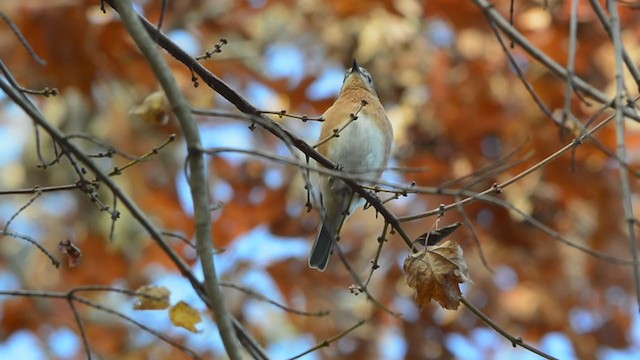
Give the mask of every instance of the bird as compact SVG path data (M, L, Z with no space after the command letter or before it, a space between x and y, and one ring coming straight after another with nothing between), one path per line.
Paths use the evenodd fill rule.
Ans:
M317 151L336 164L338 170L356 173L360 177L368 179L378 179L382 174L390 157L393 140L393 128L377 95L370 73L358 64L354 58L351 68L346 71L341 90L333 105L326 110L322 116L323 121L317 147ZM361 200L343 180L332 176L320 175L319 193L322 222L309 257L309 266L323 272L327 267L342 225L351 212L360 204Z

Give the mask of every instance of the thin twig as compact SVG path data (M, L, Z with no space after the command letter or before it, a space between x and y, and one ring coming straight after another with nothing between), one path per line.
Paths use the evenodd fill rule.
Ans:
M351 266L349 262L341 248L337 242L334 248L343 264L350 274L352 278L357 284L357 286L351 285L351 292L356 295L363 292L366 296L367 300L372 302L375 306L384 311L388 314L398 319L402 318L402 314L394 311L389 308L378 300L370 293L368 289L355 271Z
M40 65L45 65L48 63L37 54L23 35L17 26L0 10L0 16L10 28L16 36L21 44L23 45L31 57Z
M389 224L385 222L381 235L377 238L378 244L377 250L374 258L372 262L371 270L364 284L364 287L368 287L369 284L374 272L380 267L378 263L379 259L384 243L387 242L387 233L389 226Z
M488 22L504 52L507 56L516 73L527 91L531 96L542 112L557 125L562 126L562 124L554 117L552 112L539 96L531 84L526 78L522 69L507 47L502 35L493 21L487 16Z
M199 61L199 60L203 60L211 58L214 54L221 53L222 51L222 47L228 43L227 39L221 38L218 43L214 44L214 46L213 50L207 51L203 54L196 57L195 59ZM153 41L156 42L158 41Z
M92 354L89 342L83 322L78 310L72 298L67 297L67 302L74 316L75 321L78 327L79 332L82 340L86 355L88 360L92 360Z
M514 22L515 4L515 0L510 0L509 15L509 23L513 26L514 26ZM515 44L514 45L513 39L510 44L510 48L514 48Z
M478 254L484 267L491 273L493 274L494 272L493 268L489 264L486 258L480 242L472 222L471 221L464 208L460 203L461 199L459 195L455 199L456 203L458 204L457 209L462 218L466 228L468 228L471 234L471 237L477 249Z
M20 91L27 94L44 96L45 97L56 96L59 94L59 90L56 88L52 88L46 87L43 89L36 90L34 89L30 89L22 87L19 87Z
M28 201L22 206L13 214L12 215L6 223L2 231L3 233L7 232L10 225L18 215L32 204L36 199L42 195L42 192L38 191L36 191Z
M178 239L189 246L190 247L194 249L196 248L196 245L192 243L190 239L186 238L185 236L174 232L166 231L161 231L161 234L167 236L172 237Z
M486 315L483 313L466 299L462 296L460 296L460 302L461 302L482 321L497 332L504 337L509 340L513 347L519 346L540 356L547 359L554 360L558 360L558 359L532 346L525 343L521 337L516 337L510 334L498 325Z
M32 194L40 192L40 193L53 192L73 190L77 189L81 186L77 182L73 184L45 187L35 186L31 188L20 189L4 190L0 190L0 196L5 195L15 195Z
M112 208L111 225L110 224L109 241L113 242L114 238L116 221L117 221L120 215L119 211L117 209L117 198L115 195L113 198Z
M526 141L511 151L507 154L492 162L491 163L465 175L449 180L443 182L438 185L439 188L445 188L450 187L454 184L460 183L469 178L473 178L476 179L466 185L465 184L465 189L469 189L478 182L483 181L493 175L501 173L508 169L516 166L527 160L531 156L531 152L526 153L518 159L511 162L507 162L512 158L514 158L525 148Z
M69 134L64 137L69 140L74 139L82 139L90 142L105 148L108 152L112 152L132 161L138 159L138 157L127 153L102 140L95 137L91 135L87 134L77 133L79 134Z
M24 240L34 245L51 260L52 264L57 268L59 268L61 264L59 260L54 256L45 248L35 240L30 237L25 235L12 232L2 231L0 234L1 235L12 237L18 239Z
M610 38L612 38L612 34L611 25L601 5L599 0L589 0L592 7ZM639 92L640 90L640 71L636 65L634 61L629 55L626 49L623 47L622 49L624 61L628 69L636 83Z
M616 69L615 74L616 81L615 112L616 135L617 141L617 153L620 159L625 163L627 158L625 136L625 121L623 111L624 105L623 98L625 97L624 90L624 85L622 51L623 46L621 36L617 1L613 0L608 0L607 4L609 12L611 16L610 20L615 56ZM635 263L633 271L637 305L640 307L640 264L638 264L638 249L637 238L635 228L635 217L632 202L632 196L628 174L628 172L623 166L619 170L622 193L622 200L629 238L632 256Z
M157 147L153 148L152 150L145 154L140 157L133 160L121 167L116 167L107 175L112 176L119 175L125 170L130 167L135 165L140 162L146 160L151 157L158 154L160 150L161 150L166 146L175 140L176 136L175 134L171 134L167 140Z
M569 43L569 55L568 64L566 68L567 74L566 80L565 105L562 113L562 117L561 121L564 128L567 119L571 120L572 113L571 109L573 90L573 78L575 75L575 61L577 37L577 8L579 0L571 0L570 22Z
M340 333L328 339L324 340L315 346L302 353L291 358L288 360L295 360L320 349L324 347L328 347L332 343L342 338L359 327L365 324L367 320L363 319L358 322L351 327Z
M332 139L339 137L341 132L345 130L349 125L357 120L360 112L368 103L363 99L358 110L354 113L349 114L349 119L344 125L339 128L333 129L331 134L322 139L312 147L315 149Z
M100 285L85 285L83 286L79 286L69 290L68 294L72 295L79 292L107 292L120 293L128 296L145 297L154 300L160 300L161 298L141 292L131 290L122 288L118 288L110 286Z
M301 120L302 122L313 121L322 122L325 120L321 117L310 117L307 115L299 115L289 114L286 110L283 110L279 111L259 111L259 114L266 114L279 116L277 117L281 119L284 117L292 118Z
M316 317L323 317L328 315L331 313L327 310L314 312L310 312L293 309L279 303L251 289L232 283L221 281L219 286L231 288L243 292L248 295L261 301L266 302L279 308L285 311L296 315Z
M11 86L20 93L22 101L24 102L25 106L30 106L34 111L37 107L29 97L25 96L24 88L20 86L9 70L0 58L0 70L3 74ZM42 153L41 140L38 126L34 120L34 130L36 145L36 152L38 159L41 163L37 166L44 169L58 162L59 158L57 148L55 142L53 144L56 157L50 162L45 161Z

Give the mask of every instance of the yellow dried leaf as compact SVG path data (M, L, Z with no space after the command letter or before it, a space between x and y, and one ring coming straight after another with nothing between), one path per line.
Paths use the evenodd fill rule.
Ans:
M404 262L405 279L410 287L416 290L416 301L421 309L430 303L432 299L436 300L444 309L456 310L460 303L459 298L461 294L459 283L471 282L466 264L464 260L462 248L450 239L438 245L427 246L425 250L409 255Z
M186 303L182 301L170 308L169 314L172 322L175 326L184 328L190 331L196 333L200 331L196 329L195 325L201 322L201 317L200 312L196 310Z
M163 92L161 91L156 91L145 98L142 103L134 106L130 109L129 113L132 117L141 119L146 122L152 125L165 125L168 121L168 116L167 112L168 106L168 102Z
M137 295L134 304L134 310L163 310L169 307L170 292L167 288L148 285L144 285L135 291L140 294Z

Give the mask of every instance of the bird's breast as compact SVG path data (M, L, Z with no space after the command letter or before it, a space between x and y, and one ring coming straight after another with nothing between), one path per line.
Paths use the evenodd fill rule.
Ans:
M332 138L327 144L327 157L335 163L340 165L346 172L355 171L361 173L364 177L379 176L382 172L382 168L386 166L390 150L390 142L388 139L389 134L385 134L381 128L366 114L360 114L357 120L352 122L340 132L339 137ZM373 171L367 172L368 169Z

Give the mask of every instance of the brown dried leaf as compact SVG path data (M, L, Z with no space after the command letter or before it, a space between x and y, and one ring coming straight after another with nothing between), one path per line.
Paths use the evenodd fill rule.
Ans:
M419 307L423 308L430 303L432 299L436 300L444 309L455 310L459 307L459 299L461 292L458 284L471 281L466 264L464 260L462 248L450 239L439 245L427 246L426 250L411 254L405 259L404 265L405 277L408 285L416 291L416 300Z
M201 322L201 317L200 312L196 310L186 303L181 301L169 309L170 319L175 326L181 327L195 333L200 331L196 329L195 325Z
M137 289L136 292L140 294L136 296L134 304L134 310L163 310L169 307L170 292L168 288L150 285L146 285Z
M133 106L130 110L129 113L132 117L141 119L151 125L165 125L168 121L168 113L167 115L168 102L163 92L161 91L156 91L145 98L141 104Z
M69 240L67 239L59 241L58 248L61 253L66 255L68 262L69 267L74 267L79 265L81 261L82 257L82 252L79 247L78 247Z

